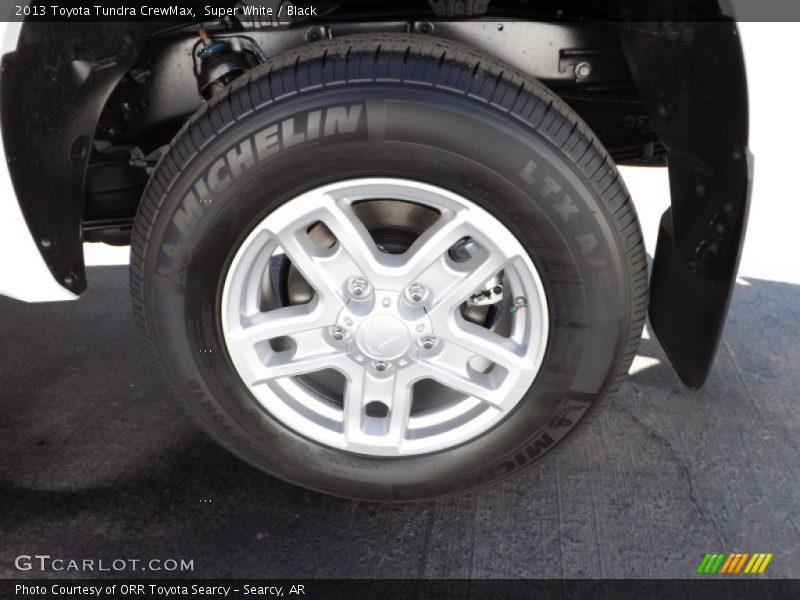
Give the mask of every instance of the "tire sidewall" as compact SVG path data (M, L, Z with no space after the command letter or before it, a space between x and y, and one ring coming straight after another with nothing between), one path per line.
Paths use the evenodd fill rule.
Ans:
M554 447L605 392L616 373L628 332L630 295L623 251L602 199L572 161L528 125L489 106L455 94L371 83L300 96L252 113L215 136L167 184L160 215L149 237L146 258L145 304L155 344L189 411L216 439L245 460L283 479L331 494L380 500L412 499L459 493L511 474ZM227 269L245 236L271 211L304 191L339 180L374 176L407 178L439 186L465 197L492 213L516 236L533 259L545 287L550 318L550 334L544 360L536 380L512 414L480 437L451 449L426 455L378 460L324 447L293 432L260 406L240 380L226 352L220 324L220 302ZM227 186L200 199L199 207L185 204L200 179L209 184L209 170L240 143L274 126L282 148L233 178ZM315 111L324 119L329 109L350 109L361 106L355 129L325 133L324 122L316 139L300 140L284 134L291 121L295 137Z

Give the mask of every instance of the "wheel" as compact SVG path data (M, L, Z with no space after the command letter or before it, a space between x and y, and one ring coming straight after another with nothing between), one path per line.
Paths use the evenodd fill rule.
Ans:
M412 500L456 494L512 475L556 446L590 409L618 389L634 355L642 329L646 299L646 266L636 214L614 166L585 124L541 84L492 59L453 44L419 36L383 34L316 42L258 67L205 105L178 134L150 181L136 219L132 244L132 289L134 305L156 357L189 413L219 442L256 467L285 480L329 494L369 500Z

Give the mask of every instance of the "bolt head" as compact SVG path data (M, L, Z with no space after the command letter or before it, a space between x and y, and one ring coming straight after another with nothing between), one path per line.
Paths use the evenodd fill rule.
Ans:
M387 370L389 365L386 363L382 361L374 361L372 364L375 370L379 372L383 372Z
M428 294L428 290L423 284L417 283L413 283L406 288L405 293L406 299L413 304L419 304L425 301Z
M364 277L353 277L348 282L348 290L351 296L356 299L364 299L368 297L371 291L370 283Z
M345 339L346 335L346 331L339 327L333 327L331 331L331 335L334 340L341 341Z
M580 62L575 67L575 74L577 78L584 79L590 76L592 71L591 63L586 62Z
M434 348L437 340L434 336L424 336L419 342L421 347L426 350L430 350Z

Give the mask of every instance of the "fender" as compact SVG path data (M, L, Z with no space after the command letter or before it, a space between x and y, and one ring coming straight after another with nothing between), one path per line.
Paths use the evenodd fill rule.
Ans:
M649 16L643 3L622 2L623 8L605 16L606 21L618 20L619 41L638 93L668 160L672 207L662 217L651 280L650 316L654 331L682 380L691 388L700 388L708 376L721 335L737 271L749 209L752 158L748 149L748 115L746 79L742 51L735 23L721 11L718 0L685 3L684 8L702 4L702 13L687 12L680 22L657 21L663 14ZM0 78L0 121L8 167L19 204L14 213L16 221L3 220L0 239L19 239L20 209L33 238L24 240L24 257L31 258L36 247L41 257L28 261L32 268L3 278L1 292L16 280L34 278L44 291L28 295L25 299L51 300L75 297L87 287L82 252L82 223L86 170L98 120L110 95L134 63L149 35L164 27L164 23L61 23L25 22L15 51L4 56ZM387 18L378 6L390 6L375 2L375 21ZM3 275L16 266L3 265Z
M20 300L31 302L71 300L78 297L61 286L53 279L48 268L31 236L24 233L28 231L24 216L17 201L10 174L4 146L0 143L0 257L0 293ZM22 23L0 23L0 32L3 53L13 51L16 47ZM0 95L4 90L0 84Z
M660 23L639 22L619 24L622 47L652 122L667 149L671 200L671 206L662 217L652 269L649 314L653 330L683 382L693 390L702 387L708 375L720 340L738 268L749 209L753 163L748 147L748 102L744 60L736 26L734 22Z
M23 24L15 52L4 54L0 74L0 119L3 143L16 196L35 243L55 280L72 295L78 295L86 289L81 230L85 173L98 119L106 100L123 75L133 63L144 38L143 26L130 23L109 23L100 27L91 23L62 23L28 22Z

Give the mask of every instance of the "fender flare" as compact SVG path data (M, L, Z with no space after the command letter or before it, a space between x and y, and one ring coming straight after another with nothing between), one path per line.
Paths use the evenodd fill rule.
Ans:
M709 373L721 335L735 282L749 210L753 163L748 147L748 101L744 58L735 22L665 23L619 23L618 27L623 50L653 125L667 147L671 205L662 217L652 269L649 314L653 330L683 382L692 389L702 387Z

